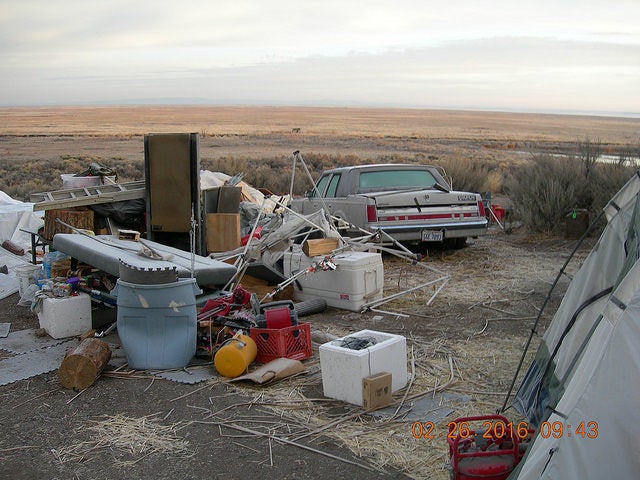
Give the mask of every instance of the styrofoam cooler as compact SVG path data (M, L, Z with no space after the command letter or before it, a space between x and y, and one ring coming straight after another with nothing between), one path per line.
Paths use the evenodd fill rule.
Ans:
M297 278L297 283L302 288L296 288L294 293L296 301L303 301L315 298L324 298L329 306L354 311L360 311L363 305L373 300L382 298L384 281L382 257L379 253L361 252L343 252L332 257L332 261L336 266L335 270L324 270L318 269ZM301 251L285 252L283 260L283 272L285 276L290 277L317 262L322 261L324 256L308 257Z
M86 332L92 328L91 300L89 295L84 293L79 293L76 295L60 298L44 298L42 305L42 311L38 313L39 324L50 336L56 339L70 337L82 334Z
M362 406L362 379L384 372L391 373L392 377L392 392L397 391L405 387L408 379L407 364L406 337L388 333L369 330L363 330L349 335L347 337L372 337L376 339L376 344L360 350L355 350L339 346L344 337L322 344L319 349L323 388L323 392L325 396Z

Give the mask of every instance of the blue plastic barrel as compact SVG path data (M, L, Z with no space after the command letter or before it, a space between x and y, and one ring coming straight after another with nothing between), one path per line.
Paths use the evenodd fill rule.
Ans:
M129 366L134 369L166 369L183 368L189 364L196 352L197 324L196 295L202 293L193 277L166 284L135 284L118 280L112 294L117 295L117 329Z

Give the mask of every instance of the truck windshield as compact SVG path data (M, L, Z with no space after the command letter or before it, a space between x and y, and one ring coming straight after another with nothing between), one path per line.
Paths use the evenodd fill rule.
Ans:
M359 176L359 191L370 191L378 189L404 189L418 187L431 187L437 182L434 177L428 170L382 170L384 171L361 172Z

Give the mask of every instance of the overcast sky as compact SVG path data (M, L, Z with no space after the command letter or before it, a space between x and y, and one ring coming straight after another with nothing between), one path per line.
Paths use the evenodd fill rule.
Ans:
M516 110L627 113L640 114L640 0L360 0L232 0L134 1L0 0L0 105L177 102L227 104L387 106Z

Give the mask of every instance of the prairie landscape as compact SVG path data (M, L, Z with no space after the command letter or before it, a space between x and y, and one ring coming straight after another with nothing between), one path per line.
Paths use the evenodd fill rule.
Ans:
M451 277L449 282L429 306L425 303L433 292L418 290L386 305L388 313L358 313L332 309L308 318L313 327L341 336L367 328L406 336L413 378L405 395L402 391L394 397L396 404L414 405L418 398L435 398L452 412L434 423L434 438L421 436L417 428L429 423L429 418L410 419L400 416L381 421L350 405L324 399L317 348L306 363L308 374L265 388L231 384L218 379L203 386L179 384L156 378L149 371L104 377L82 395L58 387L56 371L0 387L0 401L7 407L0 418L8 433L0 440L0 478L143 478L152 470L156 479L196 478L216 467L218 475L287 478L448 478L446 437L449 420L462 416L494 413L502 404L535 318L540 317L526 367L567 286L595 239L580 247L543 313L539 310L558 271L576 244L557 233L540 235L523 228L507 234L494 225L486 236L470 241L468 247L455 252L436 248L426 251L421 263ZM49 107L0 109L0 189L21 200L30 193L61 188L60 173L80 173L93 160L116 169L120 181L142 179L144 159L143 136L148 133L199 132L201 167L231 174L243 173L248 183L277 192L288 190L293 150L300 150L313 173L334 165L365 162L416 162L443 165L455 183L518 203L521 193L530 212L545 200L553 207L546 227L557 226L564 217L563 205L583 201L594 207L610 194L593 191L611 189L631 176L638 155L640 119L508 113L421 110L263 107ZM97 440L87 426L97 426L97 417L115 421L115 413L131 429L135 420L151 415L172 432L174 441L188 442L192 457L173 449L133 457L122 445ZM392 256L384 256L385 295L405 291L422 282L429 273ZM0 302L0 308L16 330L37 327L37 319L12 296ZM618 161L596 166L587 151L592 147ZM239 436L222 428L233 421L260 434ZM279 438L294 438L315 452L280 442ZM522 420L510 409L507 417L515 422ZM535 209L532 218L546 213Z
M314 176L324 168L349 163L398 162L402 161L428 163L444 166L458 184L454 187L499 193L510 168L541 154L572 155L579 153L579 143L587 140L598 143L601 153L616 158L637 156L640 143L640 119L605 117L463 111L394 109L272 107L141 106L137 107L74 107L0 108L0 190L24 200L29 193L60 188L60 173L77 173L83 170L89 161L99 161L115 169L121 181L137 180L142 177L144 156L143 136L148 133L179 132L196 132L200 134L200 155L202 168L222 171L229 174L244 173L246 181L278 193L288 190L292 151L300 150ZM298 175L297 193L304 192L303 176ZM476 170L475 180L465 179L464 171Z

